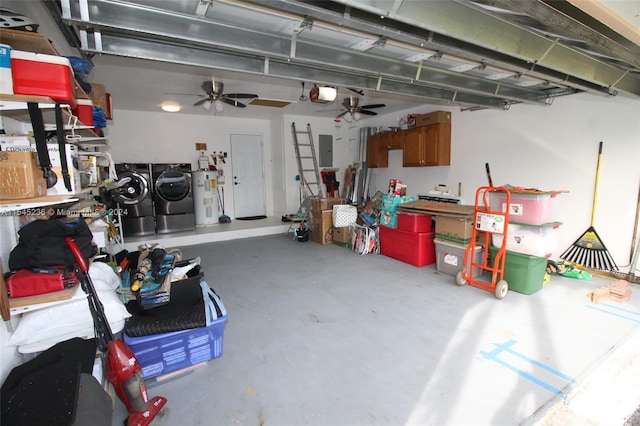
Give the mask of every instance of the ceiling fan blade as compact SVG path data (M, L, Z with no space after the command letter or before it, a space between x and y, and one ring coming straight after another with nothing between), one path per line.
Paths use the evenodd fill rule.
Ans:
M163 94L167 95L171 95L188 96L194 96L203 97L208 96L203 94L185 93L178 93L168 92L164 92Z
M364 92L363 90L351 88L346 88L349 90L361 96L364 96Z
M259 96L255 94L239 93L236 93L232 94L225 94L221 97L228 98L246 99L253 98L258 98Z
M372 111L359 109L356 111L362 114L369 115L376 115L379 113L375 112Z
M368 105L364 105L359 108L367 109L380 108L387 106L384 104L372 104Z
M341 113L334 118L340 118L346 114L346 113L350 111L345 111Z
M213 81L211 81L207 80L202 83L201 87L207 94L211 94L214 93L214 88Z
M210 100L208 97L203 99L202 99L194 103L193 106L199 106Z
M243 108L247 106L243 103L224 97L220 99L220 100L228 104L233 106Z

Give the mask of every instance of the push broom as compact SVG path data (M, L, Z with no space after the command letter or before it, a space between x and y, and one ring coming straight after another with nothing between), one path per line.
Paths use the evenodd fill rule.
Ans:
M619 269L599 236L594 226L596 205L600 170L600 166L602 154L603 142L599 142L599 148L594 189L591 219L591 225L559 258L579 264L584 267L591 269L611 271Z

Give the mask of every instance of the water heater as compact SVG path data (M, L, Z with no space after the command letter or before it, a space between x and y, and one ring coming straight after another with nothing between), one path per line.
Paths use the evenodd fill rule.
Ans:
M196 227L203 227L215 225L219 223L219 207L217 185L217 171L199 170L197 171L192 171L192 189L195 213L195 221Z

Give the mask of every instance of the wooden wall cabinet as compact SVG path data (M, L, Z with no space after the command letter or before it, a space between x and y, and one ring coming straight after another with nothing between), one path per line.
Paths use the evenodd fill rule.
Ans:
M416 128L405 131L403 154L403 167L440 166L450 165L451 131L451 123L439 123L435 124Z
M389 150L403 149L404 140L406 132L402 131L393 131L391 132L387 132L380 134L381 138L381 148L385 148Z
M384 142L382 138L383 134L376 134L368 136L367 147L367 164L368 168L379 168L388 167L388 151Z

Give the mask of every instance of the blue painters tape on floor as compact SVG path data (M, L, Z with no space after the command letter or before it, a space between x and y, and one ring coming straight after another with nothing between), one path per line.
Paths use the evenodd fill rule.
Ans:
M633 315L640 316L640 312L627 309L621 307L606 303L605 303L601 305L604 306L606 306L620 311L628 313Z
M479 352L487 359L494 361L508 369L544 388L554 393L562 396L566 401L566 396L561 390L526 372L498 358L498 355L504 352L507 352L551 373L566 380L571 383L575 383L575 379L556 370L540 362L512 349L516 342L515 340L511 339L501 344L492 343L495 347L491 352L481 351Z
M630 318L626 316L615 313L592 305L584 305L588 308L605 313L610 315L628 320L633 322L640 323L640 319Z

